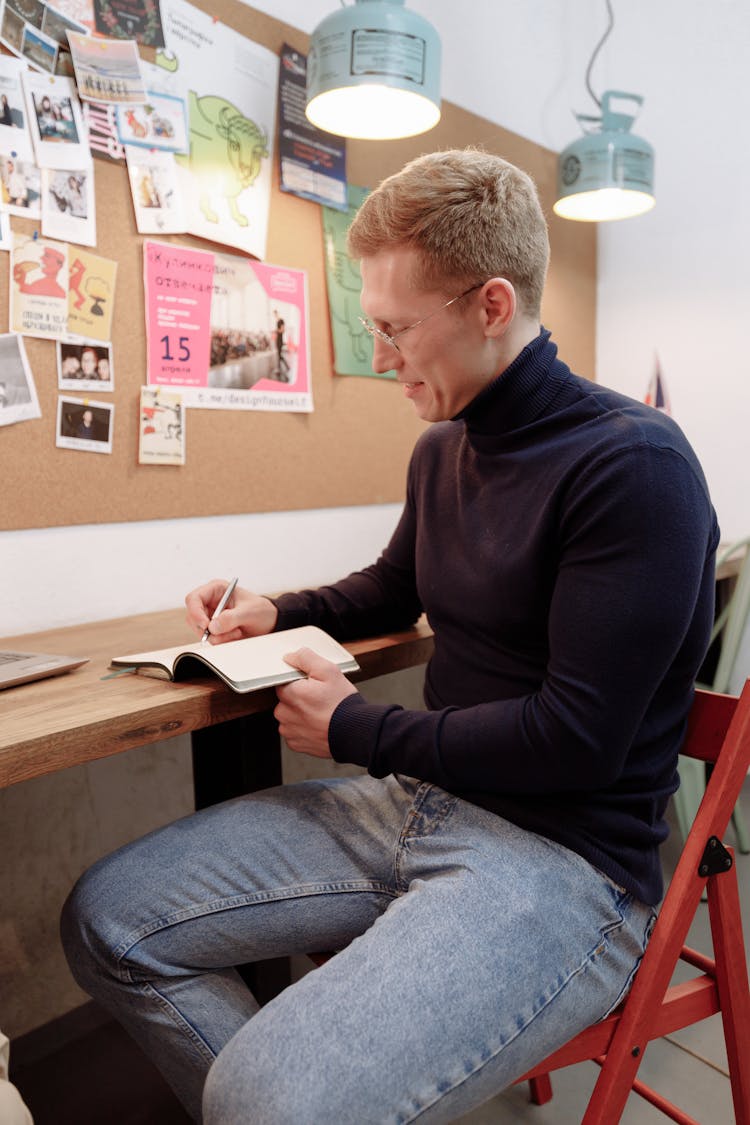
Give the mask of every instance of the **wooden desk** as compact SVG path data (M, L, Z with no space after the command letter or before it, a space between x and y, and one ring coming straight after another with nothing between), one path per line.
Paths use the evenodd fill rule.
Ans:
M282 782L280 742L272 712L277 697L272 689L246 695L235 694L214 676L183 683L126 673L112 677L109 662L113 656L174 645L195 639L185 623L184 610L178 609L0 639L0 648L89 656L90 663L70 673L0 691L0 788L185 733L191 733L196 808ZM346 645L362 668L352 679L359 681L426 663L432 649L432 632L424 621L412 630ZM239 968L261 1004L280 992L291 980L288 960L284 958Z
M216 769L206 772L220 775L222 758L231 762L238 734L251 765L260 764L258 750L273 753L270 714L277 698L271 689L248 695L237 695L212 676L182 684L128 673L110 678L109 659L118 655L174 645L195 639L185 622L184 609L175 609L0 639L0 648L89 656L90 663L71 673L0 691L0 788L183 733L204 732L193 739L199 774L210 742L217 752ZM432 632L424 621L412 630L347 645L362 667L355 680L359 681L420 664L428 660L432 647ZM259 717L257 730L263 730L263 747L248 745L255 715ZM197 793L199 805L211 803L212 793ZM219 787L229 796L237 779ZM250 775L247 790L259 787Z

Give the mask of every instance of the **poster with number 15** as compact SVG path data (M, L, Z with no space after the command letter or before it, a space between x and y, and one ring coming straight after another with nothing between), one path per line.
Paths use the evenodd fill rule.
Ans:
M147 384L181 390L185 407L219 409L308 412L313 410L310 370L307 284L305 271L268 264L235 255L209 252L147 240L144 244L148 367Z

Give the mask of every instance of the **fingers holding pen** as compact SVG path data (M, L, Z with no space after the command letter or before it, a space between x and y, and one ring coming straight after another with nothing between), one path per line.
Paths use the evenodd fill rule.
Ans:
M202 635L209 629L208 642L220 643L272 632L275 627L278 615L276 607L270 599L237 586L232 591L224 608L220 604L230 585L225 579L214 579L190 592L185 599L188 624Z

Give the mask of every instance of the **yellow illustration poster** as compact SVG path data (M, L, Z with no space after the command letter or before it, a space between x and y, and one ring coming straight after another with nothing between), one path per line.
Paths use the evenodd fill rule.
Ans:
M88 252L78 247L70 245L69 250L68 312L67 338L95 342L107 342L111 340L112 330L112 321L117 262Z

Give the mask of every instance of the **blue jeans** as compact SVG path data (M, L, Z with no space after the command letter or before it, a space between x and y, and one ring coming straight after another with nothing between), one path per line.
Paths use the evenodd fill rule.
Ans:
M439 789L404 777L309 781L264 791L201 811L127 846L95 865L77 884L63 912L63 942L76 981L119 1019L162 1071L194 1118L209 1125L356 1125L451 1121L497 1093L576 1032L607 1014L627 990L651 929L654 911L617 887L581 857ZM343 951L260 1009L233 966L285 954L328 949Z

